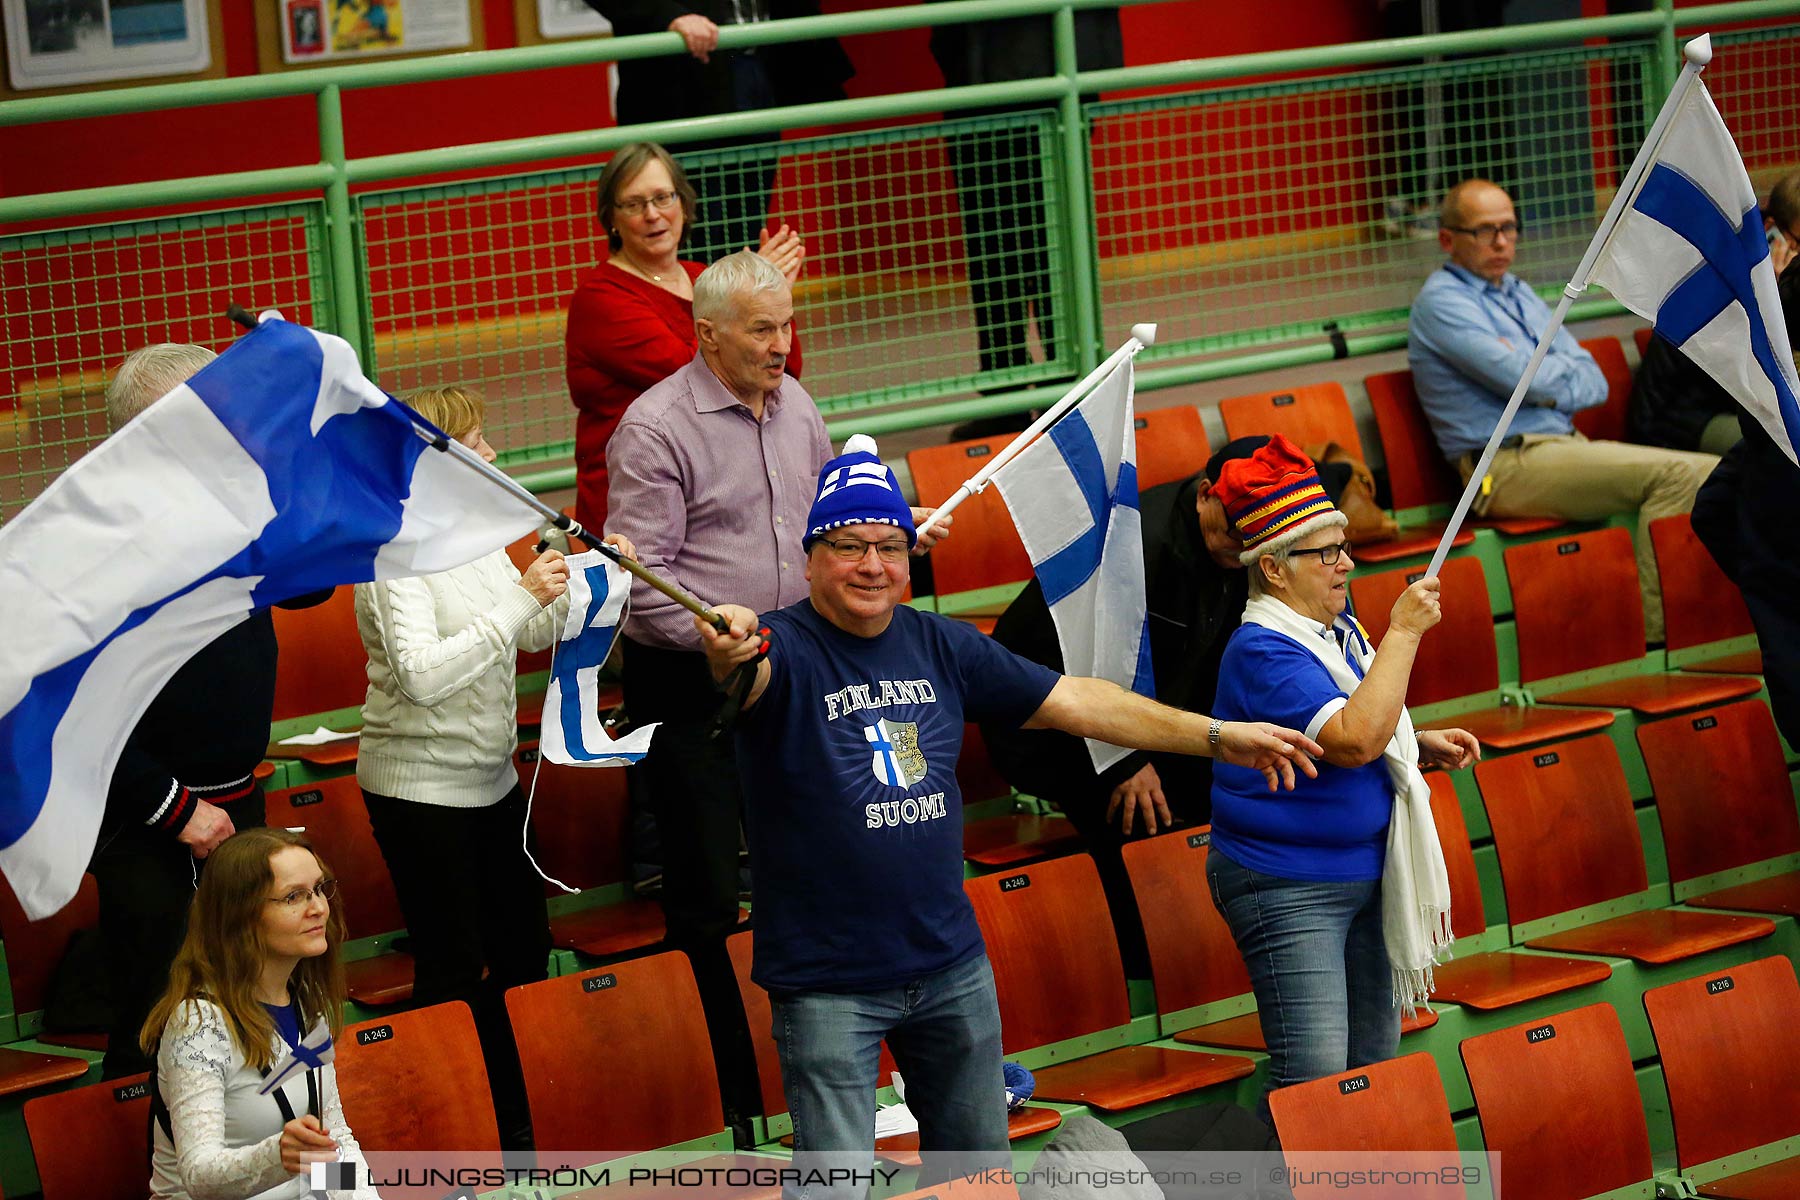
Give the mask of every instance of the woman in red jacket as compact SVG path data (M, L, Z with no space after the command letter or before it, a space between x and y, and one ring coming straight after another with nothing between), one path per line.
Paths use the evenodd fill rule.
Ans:
M698 347L692 309L693 281L706 265L677 257L685 232L694 219L697 198L682 169L661 145L637 142L621 149L610 161L597 182L597 217L608 238L609 257L583 275L570 301L566 337L567 380L576 409L577 519L590 530L603 528L607 506L606 446L623 412L637 396L692 360ZM797 233L783 223L775 232L764 229L758 253L781 269L791 282L797 279L806 251ZM799 378L802 359L797 338L787 359L787 371Z

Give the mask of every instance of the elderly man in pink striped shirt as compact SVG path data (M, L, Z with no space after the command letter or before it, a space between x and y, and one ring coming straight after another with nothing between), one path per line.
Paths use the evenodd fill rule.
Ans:
M823 421L806 388L784 370L794 328L790 285L780 271L748 250L718 260L695 280L693 303L699 349L693 361L641 395L626 412L605 451L610 473L606 532L629 536L645 566L705 601L731 600L772 612L809 594L801 542L818 472L832 452ZM741 794L731 739L709 736L722 697L715 687L689 614L658 592L635 582L623 644L625 703L635 723L662 723L641 774L663 839L667 943L688 952L705 1005L725 1104L742 1114L756 1105L755 1073L735 982L722 940L737 925Z

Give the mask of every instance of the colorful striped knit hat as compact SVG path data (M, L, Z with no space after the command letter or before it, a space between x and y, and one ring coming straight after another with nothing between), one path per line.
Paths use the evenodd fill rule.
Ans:
M1345 526L1348 521L1327 496L1314 463L1290 439L1278 434L1250 457L1224 462L1214 490L1245 547L1239 559L1248 566L1263 556L1288 548L1316 529Z

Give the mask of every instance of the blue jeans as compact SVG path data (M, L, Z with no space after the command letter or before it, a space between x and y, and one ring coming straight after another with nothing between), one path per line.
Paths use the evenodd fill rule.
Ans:
M1009 1165L1008 1130L1002 1068L1001 1030L992 970L984 954L967 962L900 986L873 992L833 993L814 991L771 993L773 1034L779 1050L787 1102L793 1119L797 1168L866 1170L872 1160L880 1043L885 1038L904 1082L908 1106L919 1120L920 1148L925 1157L917 1186L924 1187L984 1169ZM867 1189L861 1181L835 1185L808 1185L786 1191L790 1200L858 1200Z
M1270 1058L1268 1077L1258 1111L1268 1116L1268 1091L1389 1059L1396 1053L1401 1012L1394 998L1390 965L1381 931L1381 881L1320 882L1291 880L1249 870L1213 848L1207 859L1209 889L1247 965Z

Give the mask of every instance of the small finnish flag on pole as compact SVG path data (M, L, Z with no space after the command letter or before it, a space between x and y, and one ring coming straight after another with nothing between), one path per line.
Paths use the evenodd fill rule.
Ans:
M334 1061L334 1044L327 1021L321 1019L301 1040L299 1045L291 1048L274 1066L258 1088L259 1094L266 1095L307 1071L321 1067Z
M1155 693L1147 625L1147 604L1135 458L1134 371L1132 358L1126 354L1077 406L992 475L1004 498L1032 563L1058 634L1067 674L1102 677L1151 698ZM1103 771L1129 753L1122 748L1087 738L1095 771Z
M569 568L569 608L553 659L540 736L540 752L554 763L586 767L635 765L647 754L656 725L644 726L615 740L604 727L598 701L598 674L606 661L629 609L630 576L600 552L591 550L565 558Z

